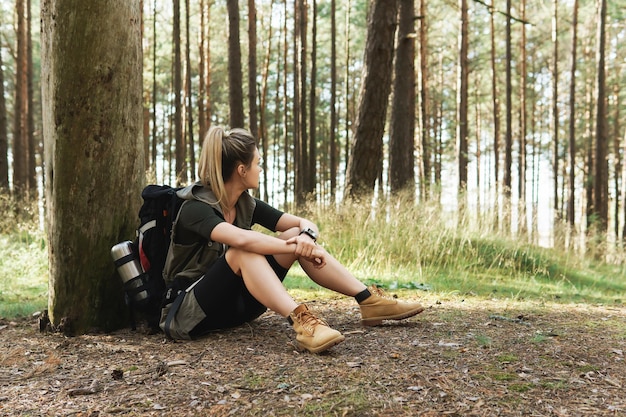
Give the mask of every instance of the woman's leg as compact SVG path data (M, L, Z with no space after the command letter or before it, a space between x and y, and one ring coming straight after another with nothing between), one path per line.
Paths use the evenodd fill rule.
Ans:
M281 281L265 256L231 248L226 252L226 260L234 272L241 275L247 290L256 300L268 308L287 318L292 325L296 333L296 344L302 349L315 353L322 352L343 341L345 337L338 331L329 327L327 323L315 316L305 304L298 305L288 293ZM281 265L286 270L291 264Z
M321 269L315 268L310 262L303 260L299 263L303 269L314 282L323 287L348 296L354 296L366 289L366 286L355 277L336 259L331 255L327 253L325 259L327 264ZM294 255L288 254L283 255L275 255L275 258L280 265L288 269L297 259ZM288 230L277 237L286 240L298 234L298 228L294 230Z
M270 265L265 256L232 248L226 252L226 260L234 272L242 277L247 289L253 297L268 308L280 314L286 318L298 305L288 293L282 282ZM281 266L285 267L285 265L279 262Z

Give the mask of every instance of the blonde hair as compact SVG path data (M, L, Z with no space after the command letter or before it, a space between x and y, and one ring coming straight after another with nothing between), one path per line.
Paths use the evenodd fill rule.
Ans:
M212 126L205 136L198 164L198 175L203 185L211 188L224 212L225 210L226 191L224 184L234 172L238 164L243 164L248 168L251 164L255 155L256 141L249 131L239 128L226 131L220 126Z

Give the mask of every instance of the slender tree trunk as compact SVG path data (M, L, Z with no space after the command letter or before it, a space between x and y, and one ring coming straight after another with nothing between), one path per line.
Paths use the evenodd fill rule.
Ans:
M312 19L311 62L310 90L309 105L309 118L310 136L308 139L308 172L307 176L308 180L306 191L310 199L314 200L317 180L316 169L317 171L316 162L317 158L316 151L317 143L316 139L317 127L316 118L317 96L316 92L317 86L317 4L316 0L312 0Z
M621 172L622 180L622 197L621 197L623 204L622 203L623 217L624 220L622 230L622 245L626 247L626 161L623 161L622 166L622 174ZM626 129L622 141L622 154L626 157Z
M113 243L133 238L140 192L145 180L143 163L142 118L142 53L140 31L140 2L136 0L115 0L91 3L91 7L84 7L83 0L44 0L41 5L43 129L45 152L47 223L49 258L49 310L52 323L67 334L80 333L93 329L111 330L123 323L125 309L121 282L110 259L110 249Z
M593 132L593 88L588 82L586 85L586 100L587 106L585 114L586 126L585 138L586 148L585 181L586 211L586 218L587 232L589 232L594 222L594 171L595 161L594 163L595 148Z
M573 228L575 224L575 189L576 145L576 105L576 81L577 59L577 42L578 4L578 0L574 0L573 9L572 32L572 49L570 78L569 117L569 190L567 213L567 222Z
M173 66L174 74L174 100L175 98L174 108L175 112L174 117L174 137L176 145L175 157L176 161L175 165L176 183L180 185L187 181L186 148L185 138L183 134L183 125L182 114L183 110L182 95L182 70L180 40L181 40L180 23L180 0L173 0L174 12L173 17L174 21L173 28L174 58Z
M309 160L308 156L309 150L308 145L309 139L308 135L307 122L307 53L308 49L307 40L308 16L308 5L307 0L299 0L297 10L299 15L297 27L299 42L299 56L298 60L299 82L299 127L300 131L299 138L299 159L301 180L301 184L296 199L297 205L302 205L310 188L310 179Z
M527 69L526 65L527 61L526 44L526 25L521 23L521 41L520 47L521 53L520 60L520 107L519 130L518 174L518 196L519 194L518 205L519 229L521 234L527 234L526 203L526 193L527 145ZM520 20L526 21L526 0L521 0L520 5Z
M39 148L35 142L35 127L34 116L35 112L34 101L33 76L33 66L32 51L33 53L31 24L32 20L31 5L31 0L26 0L26 71L27 93L27 104L28 112L26 116L27 125L27 136L29 153L28 154L28 186L30 198L34 200L37 199L37 185L36 162L36 158Z
M431 180L432 173L431 162L431 119L434 115L430 115L431 108L430 104L429 71L428 23L427 0L420 0L419 25L419 33L420 45L419 52L420 74L420 95L421 141L421 168L420 166L421 179L420 188L422 200L426 201L430 198Z
M198 80L199 84L198 91L198 117L199 137L201 144L209 127L210 121L208 111L209 83L208 74L210 73L209 64L209 37L207 31L207 22L210 15L210 0L200 0L200 27L198 69Z
M468 50L469 46L468 33L468 9L467 0L459 0L460 20L458 67L457 92L457 130L456 134L458 175L459 203L461 207L465 206L464 202L466 197L467 186L468 162L468 92L469 73Z
M370 5L365 56L364 61L362 86L360 92L359 107L353 144L348 163L346 196L355 197L374 192L375 184L382 171L383 145L383 136L387 111L387 102L390 94L393 63L394 42L398 4L398 0L372 0Z
M441 200L442 169L443 131L443 116L444 112L443 107L443 101L441 98L437 105L433 102L433 108L435 108L435 122L433 128L433 137L435 141L433 161L434 179L435 189L437 193L437 202ZM439 88L442 89L444 88L443 56L440 54L439 61Z
M500 117L499 98L497 85L498 73L496 66L496 53L494 8L490 7L490 32L491 46L490 50L491 66L491 87L493 111L493 125L494 173L494 224L497 230L499 223L499 192L500 180L499 176L500 156Z
M2 48L0 48L0 192L7 192L9 189L8 155L8 130L4 80L4 74L2 54ZM3 16L0 16L0 24L3 24Z
M345 130L344 159L344 169L347 173L350 151L350 147L353 130L353 109L351 95L352 84L350 82L351 50L350 43L351 39L350 20L352 5L352 0L347 0L345 23L345 94L345 101L346 105L345 114Z
M255 0L248 0L248 95L249 117L249 130L259 142L260 134L258 127L257 90L257 13Z
M552 38L553 44L553 57L552 80L553 93L552 98L552 124L553 146L553 190L554 212L555 221L558 221L561 217L559 193L559 162L560 158L559 151L559 127L558 90L559 75L558 64L558 53L559 49L558 34L558 0L553 0Z
M267 32L267 47L264 59L261 80L259 119L259 134L258 139L261 144L262 153L263 157L262 161L263 173L263 198L265 202L269 199L268 167L267 163L269 158L269 136L266 111L267 109L268 81L272 56L272 45L273 29L272 19L274 12L274 0L272 0L270 4L269 22ZM277 80L277 89L280 85L280 70L276 70ZM279 106L279 102L276 102L276 110ZM261 33L265 32L262 28Z
M620 154L620 130L621 126L620 121L620 88L617 82L614 86L614 95L615 101L614 105L613 132L612 136L613 140L614 177L614 188L615 192L614 197L614 234L616 242L619 242L620 218L620 211L619 213L621 195L620 188L620 179L622 163L622 157Z
M512 172L512 116L513 112L512 103L512 44L511 21L511 0L506 0L506 66L505 75L506 79L505 83L506 93L506 117L505 148L504 175L503 181L505 202L504 212L505 216L504 224L507 232L510 230L511 210Z
M243 80L241 64L241 57L240 36L239 34L240 26L239 5L238 0L227 0L226 2L228 11L229 23L228 52L228 69L229 91L230 128L245 128L245 122L243 100Z
M331 86L330 111L330 124L329 141L330 147L329 151L330 179L330 187L331 201L334 202L336 198L337 178L338 169L337 130L337 91L337 50L336 46L337 40L336 9L336 0L331 0Z
M288 132L292 129L289 128L289 107L287 99L288 95L288 88L287 84L288 76L288 52L289 48L288 43L288 2L285 0L283 12L284 16L283 29L283 34L284 38L283 45L283 95L282 93L284 107L283 112L283 156L287 169L283 169L283 195L284 197L283 206L287 207L290 200L289 190L294 186L289 186L289 171L295 172L296 167L292 165L290 170L290 165L289 136ZM298 131L295 127L297 120L295 113L296 106L294 104L294 113L292 118L294 122L294 129L292 130L296 137ZM298 83L294 81L294 101ZM296 56L295 39L296 37L294 35L294 61ZM294 67L294 78L298 76ZM294 10L294 20L296 15ZM297 140L293 143L297 144Z
M594 176L595 181L594 186L594 211L597 221L597 226L599 231L606 231L608 222L608 163L607 159L608 149L608 134L606 100L606 83L605 50L606 37L605 32L607 0L600 0L599 4L600 8L600 13L598 22L597 43L598 41L597 54L596 115L596 146Z
M152 58L152 69L153 67L152 76L152 136L150 166L154 167L154 171L156 175L157 148L158 142L157 134L158 130L157 125L157 73L156 69L157 57L157 30L156 26L157 14L157 0L154 0L153 7L153 28L152 26L154 41L153 39Z
M405 190L412 198L415 191L414 137L415 131L415 71L414 62L415 58L414 0L399 0L399 22L397 35L392 104L390 127L389 159L390 181L390 190L395 193Z
M25 4L27 0L16 0L16 8L17 30L16 36L17 42L17 52L15 66L15 89L14 114L13 144L12 148L13 160L13 184L14 192L19 201L24 201L29 199L29 165L31 148L29 150L28 117L29 110L28 105L28 80L27 57L27 28Z
M301 125L302 121L301 94L302 96L300 79L302 72L301 68L302 64L301 60L300 47L301 42L300 33L300 29L301 11L303 0L294 0L293 37L293 74L292 78L293 82L293 149L294 171L295 176L294 181L294 189L296 204L299 205L303 203L304 178L305 175L303 163L302 134Z
M185 44L186 46L186 85L187 107L187 132L189 151L189 171L191 172L192 178L195 178L196 167L195 156L194 120L193 113L194 113L192 79L191 56L190 52L191 48L190 29L190 0L185 0L186 38Z

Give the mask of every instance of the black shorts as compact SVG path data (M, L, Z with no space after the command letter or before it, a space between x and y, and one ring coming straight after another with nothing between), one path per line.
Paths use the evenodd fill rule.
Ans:
M197 337L214 330L234 327L256 319L268 309L259 302L250 294L245 285L243 279L234 272L226 261L224 255L215 262L200 281L192 289L196 299L206 316L189 334L193 338ZM272 255L267 255L266 259L282 283L288 270L279 265Z

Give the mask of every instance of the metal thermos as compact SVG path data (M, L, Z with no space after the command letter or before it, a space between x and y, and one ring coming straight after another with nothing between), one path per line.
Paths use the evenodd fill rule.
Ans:
M137 290L144 285L144 273L142 269L138 255L135 251L132 241L125 241L115 245L111 249L111 255L117 268L118 273L122 279L126 293L133 297L135 302L140 302L148 298L148 294L146 290Z

